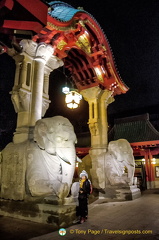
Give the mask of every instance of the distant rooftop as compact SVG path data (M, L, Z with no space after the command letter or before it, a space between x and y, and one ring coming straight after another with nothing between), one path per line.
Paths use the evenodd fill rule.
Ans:
M150 122L149 119L149 115L147 112L147 114L130 117L118 119L117 118L114 122L114 126L110 131L108 135L109 142L110 141L117 140L122 138L127 139L129 143L141 142L150 141L159 140L159 133Z

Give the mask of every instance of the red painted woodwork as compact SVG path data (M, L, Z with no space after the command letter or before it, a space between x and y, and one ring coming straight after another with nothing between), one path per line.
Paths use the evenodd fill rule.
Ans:
M145 164L146 176L146 181L153 182L151 181L155 181L155 173L154 166L151 162L151 161L153 157L150 149L148 149L144 151Z
M77 147L76 148L76 153L79 157L83 157L87 155L88 154L89 154L90 147L83 148Z
M34 36L32 41L50 43L54 48L54 55L55 55L64 61L65 66L69 71L76 86L80 90L88 88L98 86L103 89L107 89L112 91L114 95L128 92L128 88L122 81L116 69L112 53L108 41L101 28L94 18L87 13L81 10L74 15L70 21L64 22L58 20L48 15L48 5L39 0L30 1L22 0L3 0L1 4L1 8L6 8L11 11L5 15L4 21L1 32L4 33L5 30L19 30L32 31Z
M31 0L16 0L16 1L34 16L44 25L46 25L47 19L48 5L45 3L41 1L37 0L29 1Z
M151 161L152 161L153 157L151 152L149 148L149 161L150 175L150 181L155 181L154 167L154 166Z
M134 143L130 143L131 147L132 147L134 156L142 156L144 157L146 152L150 151L151 157L152 159L153 157L151 156L158 155L159 153L159 140L154 140L156 141L149 141ZM85 148L78 148L77 146L76 151L77 153L81 154L85 155L83 154L88 154L90 149L89 147Z
M140 142L132 143L130 144L133 149L134 156L145 156L145 151L146 153L149 149L151 151L149 152L153 155L158 155L159 153L159 140L153 140L155 141L150 141Z
M34 34L39 32L47 23L47 19L48 5L41 1L37 0L32 1L28 0L29 1L23 0L14 0L16 1L8 0L4 0L0 3L0 7L1 11L0 14L2 19L4 19L4 22L1 27L0 32L4 32L5 29L10 29L19 30L17 29L24 30L29 30L34 32Z
M131 142L131 146L135 148L136 147L137 148L138 147L142 148L142 146L147 147L159 147L159 140L155 140L153 141L138 142L132 143Z
M42 26L41 24L37 22L27 21L22 22L10 20L5 20L3 24L3 28L8 29L6 28L10 29L23 30L33 31L37 33L41 30Z
M101 87L103 89L107 89L112 91L114 95L125 93L128 91L128 87L123 83L121 78L116 69L113 56L107 39L101 28L91 15L81 11L75 14L71 20L67 22L61 22L48 15L48 5L39 0L2 0L0 3L1 14L4 18L4 21L0 29L0 32L4 34L13 35L13 30L21 30L32 31L35 35L32 40L38 42L43 42L50 44L54 47L54 54L61 59L63 59L65 67L69 70L72 75L73 80L79 90L97 86ZM145 156L146 163L147 181L154 181L154 171L151 163L152 155L156 155L159 154L159 140L149 142L131 143L135 156ZM84 156L88 153L90 148L76 148L77 155ZM10 12L9 19L8 16L8 12ZM21 14L20 8L23 10ZM24 18L28 15L28 19Z
M146 177L146 181L150 181L150 175L149 162L149 158L147 150L146 152L144 152L145 163Z
M64 59L65 66L71 73L74 81L78 89L80 90L95 86L99 86L103 89L108 89L113 91L115 96L117 94L125 93L128 89L122 81L116 70L113 57L110 49L109 44L103 32L100 27L97 23L89 14L83 12L79 12L68 22L61 22L53 18L48 15L48 22L47 26L40 31L40 33L33 37L33 41L45 42L54 45L54 55L58 56L59 58ZM87 38L86 48L84 49L76 43L84 36ZM73 23L76 19L76 25ZM63 46L59 47L62 42ZM85 44L85 41L80 44Z
M3 7L5 7L10 10L12 10L14 4L13 0L2 0L0 3L0 9Z

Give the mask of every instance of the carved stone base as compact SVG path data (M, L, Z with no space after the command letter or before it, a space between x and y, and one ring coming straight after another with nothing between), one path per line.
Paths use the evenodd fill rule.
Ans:
M47 199L45 199L43 203L40 203L31 201L29 202L9 200L0 199L0 215L7 216L20 219L41 223L52 224L53 228L53 230L56 230L60 228L58 227L66 227L72 224L74 219L76 218L76 205L61 205L59 201L55 198L51 200L51 198ZM54 205L53 206L52 201L56 204L58 205Z
M76 197L70 196L72 197L68 197L64 199L64 204L67 205L76 205L77 207L78 203L78 197Z
M124 201L133 200L140 197L141 195L140 189L135 185L131 186L110 186L106 188L105 193L99 193L99 199L106 199L108 201Z
M2 156L3 162L2 160L1 175L1 187L0 192L1 190L1 197L5 199L22 200L24 199L25 195L25 182L26 164L25 149L27 148L28 144L27 142L23 143L16 144L12 143L9 143L2 152Z

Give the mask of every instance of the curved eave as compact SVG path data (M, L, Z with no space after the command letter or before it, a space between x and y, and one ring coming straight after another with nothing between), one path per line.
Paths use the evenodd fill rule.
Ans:
M79 12L85 12L82 10L73 8L72 6L66 3L59 1L54 1L49 3L50 7L48 13L52 18L56 19L61 22L69 22L72 18L73 20L74 15Z
M116 67L114 58L108 41L104 33L97 22L92 16L87 13L83 11L77 11L70 20L66 22L67 21L64 22L59 19L55 19L52 17L48 15L48 23L52 23L52 28L57 27L56 30L57 30L59 26L60 31L63 31L70 30L72 26L72 33L76 27L74 23L80 22L83 24L91 37L91 39L94 35L98 40L98 45L96 50L91 50L91 53L83 53L88 62L91 62L91 66L94 73L94 67L96 67L96 65L95 61L100 62L98 59L105 57L106 59L106 63L107 67L101 64L99 65L105 68L109 71L109 77L103 74L103 78L102 81L96 76L94 76L93 80L88 84L84 84L81 82L89 82L88 79L84 79L81 77L80 79L78 72L81 72L81 69L77 67L73 67L73 63L72 65L72 69L74 69L75 82L79 90L89 88L95 85L99 85L106 89L113 91L113 95L117 95L120 94L125 93L128 91L128 87L126 85L122 80L118 72ZM72 48L68 46L65 50L70 51L74 48L78 49L78 47L74 45L73 44ZM79 50L79 54L80 56L80 52ZM90 40L92 40L93 43L93 39Z
M72 24L73 20L72 18L70 21L66 22L62 22L57 19L54 18L49 15L47 17L47 25L49 25L49 23L50 23L58 27L68 27Z
M112 91L114 95L128 92L128 88L121 78L117 70L111 49L108 41L103 31L95 19L87 12L81 9L76 9L65 3L58 1L54 1L51 3L53 7L52 10L52 16L47 15L47 24L44 28L42 25L46 20L42 13L47 14L47 6L41 2L39 6L41 6L40 13L36 7L30 9L29 1L21 0L15 0L14 5L9 7L11 11L15 12L17 14L18 18L10 20L5 19L3 28L8 31L17 29L22 30L31 30L38 33L33 37L33 41L43 42L50 44L54 47L54 54L61 59L69 58L69 66L74 76L75 82L80 90L91 87L95 85L108 90ZM81 63L81 65L77 64L71 67L69 52L74 51L72 50L76 49L77 62ZM18 7L25 10L19 14ZM27 8L29 15L23 14L26 10ZM35 0L34 7L40 1ZM5 0L4 2L9 2L9 0Z
M33 38L34 41L43 42L50 44L54 47L54 55L61 59L66 59L65 63L69 63L69 69L74 77L75 83L80 90L91 87L97 85L103 89L107 89L113 92L113 96L114 95L125 93L128 91L128 87L126 85L122 80L118 72L116 67L114 58L108 41L103 31L95 19L88 13L83 10L79 9L75 9L71 6L65 3L58 1L54 1L50 3L51 8L47 17L47 25L36 35ZM79 64L75 64L76 66L71 65L71 55L69 55L69 52L74 51L75 48L77 52L76 54L77 62L81 63L79 68Z
M93 30L103 48L107 49L105 50L107 51L103 52L107 57L108 62L107 65L108 65L111 72L111 76L110 79L116 81L113 83L116 83L117 87L116 89L113 89L114 93L114 95L118 94L125 93L129 90L128 86L124 83L120 75L116 66L115 59L111 48L108 40L103 30L93 16L88 13L78 13L75 15L83 20L87 19L87 23ZM108 88L109 88L109 90L112 90L110 86L108 87L108 82L107 84L108 79L106 79L105 82L105 87Z

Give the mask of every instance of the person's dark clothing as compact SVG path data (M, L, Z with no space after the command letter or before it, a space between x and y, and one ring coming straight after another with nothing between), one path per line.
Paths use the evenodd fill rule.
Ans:
M79 198L78 196L79 204L79 214L82 218L86 218L86 217L88 213L88 197L90 193L91 189L90 187L90 183L88 179L86 179L83 183L83 185L81 189L80 187L80 191L84 191L81 193L79 191Z

